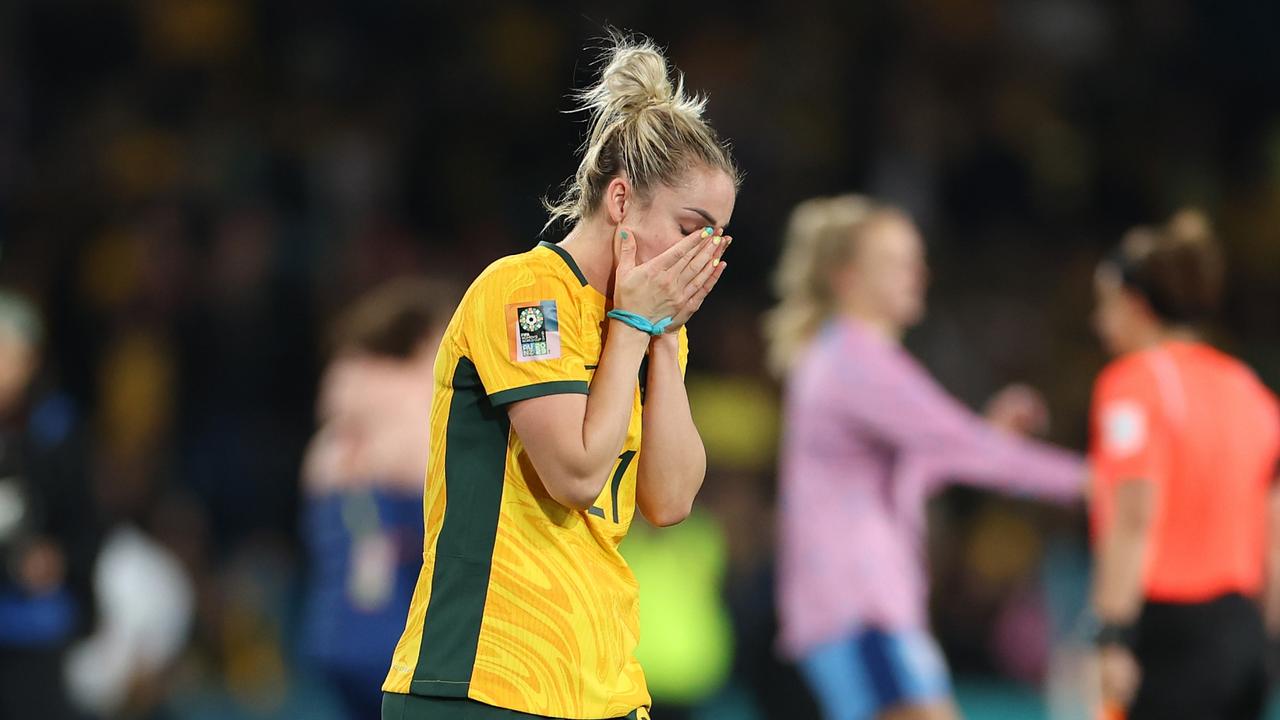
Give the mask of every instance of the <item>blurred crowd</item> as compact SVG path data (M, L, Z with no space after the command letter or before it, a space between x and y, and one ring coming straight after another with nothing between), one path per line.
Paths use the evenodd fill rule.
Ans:
M636 528L622 548L642 580L645 663L657 701L690 717L809 717L813 710L793 672L774 655L772 533L779 390L764 374L759 315L771 302L768 282L788 208L809 195L859 190L901 205L917 218L931 247L931 315L906 343L953 393L975 406L1010 380L1035 384L1049 397L1052 439L1082 448L1089 385L1103 358L1089 330L1089 282L1096 259L1124 228L1194 202L1214 215L1229 255L1231 285L1217 340L1252 364L1273 388L1280 384L1280 45L1280 5L1202 1L1008 0L833 3L707 2L697 4L411 3L392 0L14 0L0 4L0 543L0 717L23 717L23 697L65 697L67 716L162 718L343 717L344 694L308 609L320 587L342 587L375 557L413 558L412 541L361 543L360 512L417 522L412 488L322 509L322 492L304 493L303 453L327 415L317 396L326 364L343 356L333 330L339 314L370 289L403 275L433 277L437 288L462 287L492 259L533 246L545 219L539 200L572 172L581 127L565 95L589 80L590 48L607 23L651 34L710 101L708 113L747 173L734 215L731 269L692 325L689 392L712 466L693 518L670 531ZM934 626L957 674L1038 691L1082 603L1087 562L1080 514L956 489L933 505ZM326 568L323 533L341 521L351 562Z

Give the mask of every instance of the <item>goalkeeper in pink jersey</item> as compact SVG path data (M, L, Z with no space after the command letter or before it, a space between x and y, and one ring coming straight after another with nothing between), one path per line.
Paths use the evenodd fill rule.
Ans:
M767 319L772 366L785 380L786 407L780 474L779 606L782 651L796 661L829 720L956 718L946 664L927 628L924 509L928 497L951 480L1065 501L1080 496L1086 472L1078 455L1017 435L1044 421L1044 406L1035 391L1014 386L995 396L984 420L949 395L904 348L900 338L923 317L927 276L923 240L904 212L855 195L804 201L791 215L777 281L781 301Z

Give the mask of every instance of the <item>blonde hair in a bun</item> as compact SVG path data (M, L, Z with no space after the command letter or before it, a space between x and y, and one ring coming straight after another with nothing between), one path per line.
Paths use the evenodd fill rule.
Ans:
M641 196L655 186L675 183L685 171L697 164L725 171L738 185L740 174L727 148L703 117L707 97L685 94L683 73L676 72L674 82L665 55L650 39L611 31L606 49L600 60L601 72L597 83L575 94L575 112L589 113L589 125L579 166L558 200L543 200L549 214L548 227L559 220L575 222L587 217L599 204L605 187L613 178L624 174Z

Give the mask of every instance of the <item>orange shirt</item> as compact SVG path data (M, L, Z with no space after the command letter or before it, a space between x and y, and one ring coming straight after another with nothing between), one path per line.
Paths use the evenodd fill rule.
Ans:
M1230 592L1256 595L1262 585L1265 561L1267 497L1280 461L1280 403L1245 364L1202 343L1166 342L1154 348L1120 357L1103 370L1095 385L1091 427L1091 459L1096 482L1092 497L1091 517L1095 539L1111 520L1113 494L1118 483L1138 479L1155 482L1156 510L1144 580L1145 596L1152 601L1197 603Z

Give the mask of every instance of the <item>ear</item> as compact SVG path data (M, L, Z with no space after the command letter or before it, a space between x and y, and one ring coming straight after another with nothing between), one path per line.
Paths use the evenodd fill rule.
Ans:
M633 199L633 189L628 179L620 175L612 179L606 187L603 199L603 203L612 224L617 225L622 223Z

